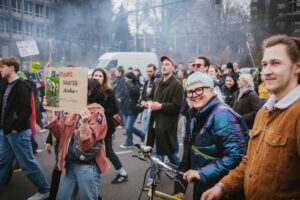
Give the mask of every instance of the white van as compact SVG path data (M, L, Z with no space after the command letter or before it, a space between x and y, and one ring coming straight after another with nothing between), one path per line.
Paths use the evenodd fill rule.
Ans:
M99 57L97 61L93 66L89 68L89 75L91 75L92 71L96 68L103 68L109 71L112 68L117 68L117 67L122 65L127 69L128 67L132 67L133 69L138 68L140 69L144 77L145 75L146 77L146 69L147 65L152 64L154 64L158 69L159 65L159 64L157 56L155 53L147 52L112 52L108 53L105 53L101 56Z

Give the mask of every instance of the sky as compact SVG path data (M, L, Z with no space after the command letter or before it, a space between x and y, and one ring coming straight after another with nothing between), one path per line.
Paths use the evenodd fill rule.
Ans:
M143 7L144 3L146 3L154 5L159 5L161 2L161 0L112 0L113 11L115 15L117 15L119 11L121 5L122 3L126 11L135 10L136 8L136 4L138 4L138 8L139 8ZM244 8L246 13L250 14L250 6L251 0L223 0L224 5L235 6L242 6L243 10ZM129 29L131 34L134 35L136 34L136 15L137 14L133 13L128 17ZM140 24L139 31L140 34L146 33L150 34L154 34L155 30L151 27L146 24ZM186 0L189 1L209 1L207 0ZM153 17L153 13L152 15L150 11L149 16L149 17ZM156 8L157 13L159 13L159 8ZM139 12L140 17L141 19L142 12ZM174 0L169 0L169 2L176 1Z

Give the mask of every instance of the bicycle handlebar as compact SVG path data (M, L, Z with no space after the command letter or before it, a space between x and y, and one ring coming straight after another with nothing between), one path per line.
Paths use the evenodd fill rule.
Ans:
M156 164L160 166L161 166L166 169L182 176L184 175L184 172L180 171L181 170L176 169L174 165L170 165L163 162L157 158L153 156L151 156L152 154L152 147L148 146L144 146L139 144L135 144L135 145L139 150L139 155L133 155L133 157L137 157L141 160L146 161L148 157L148 159L149 159Z
M183 176L184 174L184 172L179 171L179 170L172 167L163 162L157 158L152 156L149 158L155 163L167 169L168 170Z

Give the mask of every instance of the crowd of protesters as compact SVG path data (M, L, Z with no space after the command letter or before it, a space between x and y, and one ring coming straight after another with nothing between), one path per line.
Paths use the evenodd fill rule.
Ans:
M142 143L153 148L153 156L163 161L165 156L185 174L179 178L183 184L174 183L173 197L184 199L187 183L193 183L193 200L210 200L223 198L236 199L300 199L300 176L297 171L300 166L300 138L299 113L300 93L299 89L300 73L300 39L278 34L265 40L263 46L262 68L258 68L254 74L240 70L238 64L229 62L220 66L211 65L210 57L202 55L189 62L187 68L182 64L177 66L172 58L165 56L160 57L161 67L150 64L146 66L147 78L145 79L140 70L122 66L108 70L96 68L88 82L87 107L82 109L80 114L57 112L42 108L48 104L44 93L35 90L43 88L43 83L31 82L31 74L37 72L19 73L20 62L14 57L1 58L0 63L1 80L0 121L0 196L9 178L12 161L15 158L23 171L38 190L29 200L46 199L75 199L79 190L82 199L102 199L98 194L100 183L100 177L109 167L107 157L117 172L116 177L112 179L111 184L119 184L129 180L129 175L115 153L112 140L117 127L126 129L126 139L120 148L129 149L134 147L133 138L135 134ZM49 154L55 140L56 163L53 170L51 184L49 185L33 153L37 146L34 137L36 131L32 124L32 118L38 118L37 122L43 131L45 127L50 131L46 143L46 150ZM154 166L152 166L148 180L142 189L148 190L152 187L154 175ZM142 130L135 127L135 122L141 114ZM183 152L181 160L178 155L180 141L183 141ZM113 120L117 114L120 118L120 125L116 127ZM181 117L182 128L178 139L177 128ZM83 152L90 151L91 158ZM160 176L155 184L160 185Z

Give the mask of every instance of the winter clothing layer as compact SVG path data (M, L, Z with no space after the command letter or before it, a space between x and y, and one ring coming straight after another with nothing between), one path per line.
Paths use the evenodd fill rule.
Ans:
M27 129L30 129L29 119L31 114L31 89L29 85L23 80L19 78L19 79L16 80L15 84L11 90L10 92L7 100L7 104L4 112L3 127L0 127L0 129L3 129L5 135L9 134L13 130L17 130L15 131L20 132ZM8 87L8 82L5 82L4 86L2 89L0 99L0 113L2 113L2 110L3 96L7 87Z
M262 99L268 100L270 93L266 88L265 82L263 82L258 86L258 90L259 98Z
M172 75L169 79L165 81L161 78L154 82L152 89L148 97L148 100L156 101L162 104L162 108L156 111L152 111L150 116L148 133L147 138L147 146L154 146L154 139L156 142L156 149L158 155L170 155L175 153L176 148L177 128L179 116L180 109L183 103L184 95L183 88L179 80Z
M239 89L236 86L236 84L234 85L230 88L228 88L225 84L221 87L221 91L224 98L224 102L229 105L232 100L234 96L233 97L234 92L235 92Z
M242 161L238 167L232 171L220 181L225 186L225 195L229 197L238 192L243 191L247 200L266 200L299 199L300 195L300 175L299 171L300 161L300 99L300 85L286 96L277 102L275 96L272 95L262 109L258 113L252 130L250 136L247 155L243 157Z
M242 93L244 94L240 94L240 90L236 91L233 96L235 96L234 97L230 103L230 105L233 109L234 110L243 117L246 122L248 128L251 129L252 129L254 123L255 117L258 111L262 106L261 102L258 96L254 90L249 89L245 91ZM241 95L241 96L239 99L238 97Z
M75 130L75 124L78 114L69 114L65 116L59 122L53 115L53 119L49 119L49 124L45 128L49 129L53 136L60 139L58 159L58 166L59 170L66 174L65 163L65 158L68 152L69 144L71 138L74 132L78 138L78 142L80 150L86 151L90 149L90 148L94 146L95 142L99 141L105 138L107 130L107 124L106 119L104 115L104 109L98 104L94 103L87 106L87 107L92 114L88 120L89 127L87 132L81 132L80 127ZM103 174L109 167L108 163L106 159L105 150L104 145L100 150L100 151L96 158L96 162L98 167Z
M116 99L121 98L122 100L124 93L125 81L124 76L120 76L122 77L117 77L113 84L113 88L114 94Z
M214 185L232 169L239 165L240 162L247 151L248 129L242 117L236 113L227 105L219 101L217 97L213 97L203 109L198 111L193 108L195 114L194 114L190 124L190 134L191 142L189 146L191 154L191 168L198 171L201 181L197 181L194 188L199 192L203 192Z
M125 116L126 115L138 114L139 112L137 108L137 106L140 96L140 86L141 85L132 83L130 80L126 82L124 90L124 97L121 103L122 107L122 112Z
M114 97L114 93L111 89L107 89L106 91L105 89L106 98L107 99L100 104L103 106L105 113L105 115L107 123L107 135L109 134L113 134L114 130L115 132L115 128L113 125L112 120L111 120L114 115L118 113L118 109L115 96Z
M149 84L149 88L152 88L152 86L156 78L156 76L152 76L154 77L148 79L143 86L142 95L141 100L143 101L147 101L147 96L148 98L147 89ZM150 80L150 84L149 82Z

